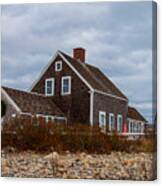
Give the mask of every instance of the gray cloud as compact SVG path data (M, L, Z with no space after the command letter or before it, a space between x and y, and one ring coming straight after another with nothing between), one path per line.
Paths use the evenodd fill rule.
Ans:
M113 3L86 3L42 4L10 5L2 6L2 84L7 86L25 89L29 88L33 82L38 76L43 67L47 64L51 56L59 49L71 54L74 47L79 46L86 48L87 52L87 59L88 63L98 66L130 99L130 104L136 106L151 122L152 88L152 71L151 67L152 63L152 22L151 18L152 14L152 2L127 2L123 3L117 2Z

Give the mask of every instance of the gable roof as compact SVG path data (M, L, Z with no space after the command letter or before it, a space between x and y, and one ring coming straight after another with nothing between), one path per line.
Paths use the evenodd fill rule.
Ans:
M138 110L133 107L130 107L129 105L128 109L128 113L127 117L133 119L146 122L146 119L142 116L140 112L136 111Z
M55 60L58 55L67 63L70 65L70 66L80 78L90 89L90 90L94 90L95 92L104 94L109 96L118 98L123 100L128 101L128 98L116 87L112 81L107 78L98 68L93 66L86 63L80 62L80 61L75 59L61 51L57 51L56 55L50 60L48 64L44 69L38 79L32 84L31 91L38 82L42 76L47 70L50 66Z
M47 97L46 97L43 95L35 93L28 92L11 88L6 87L2 87L10 98L13 100L15 104L19 107L21 112L29 113L34 114L52 115L60 116L64 116L63 112L59 109L53 101Z
M93 89L104 92L105 93L119 97L125 99L127 99L127 97L115 86L113 82L104 75L98 68L88 64L75 59L64 53L60 51L59 51L71 64L83 77L93 88Z

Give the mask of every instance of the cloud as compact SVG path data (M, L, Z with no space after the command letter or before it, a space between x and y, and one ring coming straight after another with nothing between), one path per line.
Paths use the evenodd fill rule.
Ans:
M129 98L131 104L136 106L150 121L151 112L151 108L146 106L151 105L152 97L152 18L152 2L112 2L106 3L70 3L38 4L2 5L2 15L1 19L2 25L2 84L8 86L17 88L28 89L44 67L48 63L49 59L58 49L71 54L74 47L81 46L86 48L87 54L86 58L87 62L100 68Z

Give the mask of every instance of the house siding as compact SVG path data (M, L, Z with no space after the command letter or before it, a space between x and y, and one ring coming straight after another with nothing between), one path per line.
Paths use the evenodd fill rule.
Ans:
M45 73L31 91L43 94L45 94L45 80L48 78L55 78L55 92L54 96L51 96L50 99L52 99L59 108L63 111L67 118L69 123L70 122L89 123L90 103L90 96L89 89L72 70L60 57L59 55L55 60L49 67ZM63 76L71 76L71 94L67 95L61 95L61 80ZM62 70L60 71L55 71L55 62L57 61L62 61Z
M98 124L99 122L99 111L103 111L106 112L106 122L108 125L109 121L109 113L113 113L115 117L115 125L117 129L117 115L120 114L123 116L123 123L126 123L127 114L128 110L128 103L125 101L118 99L103 95L98 93L94 93L94 103L93 114L94 124Z

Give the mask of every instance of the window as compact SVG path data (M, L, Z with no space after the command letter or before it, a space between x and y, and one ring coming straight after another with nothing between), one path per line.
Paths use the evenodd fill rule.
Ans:
M144 133L144 124L145 123L141 122L141 133Z
M45 120L48 124L48 122L52 122L54 118L53 116L45 116Z
M130 119L129 122L129 133L133 133L133 123Z
M100 111L99 114L99 125L100 127L105 126L106 126L106 112Z
M12 117L15 118L16 116L15 112L13 115L12 113Z
M109 115L109 129L110 131L114 131L115 129L115 120L114 115L115 114L111 113Z
M62 77L62 95L72 94L71 93L71 77L69 76L65 76L67 77Z
M123 127L122 129L123 126L122 123L123 125L123 120L122 115L118 115L117 118L117 130L118 132L122 132Z
M135 120L133 123L133 133L137 133L138 131L136 130L138 130L137 126L138 128L137 122Z
M141 127L140 123L135 120L129 120L129 133L140 133L141 131Z
M62 69L62 61L57 61L55 64L55 71L61 71Z
M141 126L139 121L137 124L137 132L140 133L141 133Z
M45 94L46 96L50 96L54 95L54 78L48 78L50 79L46 79L45 84Z

